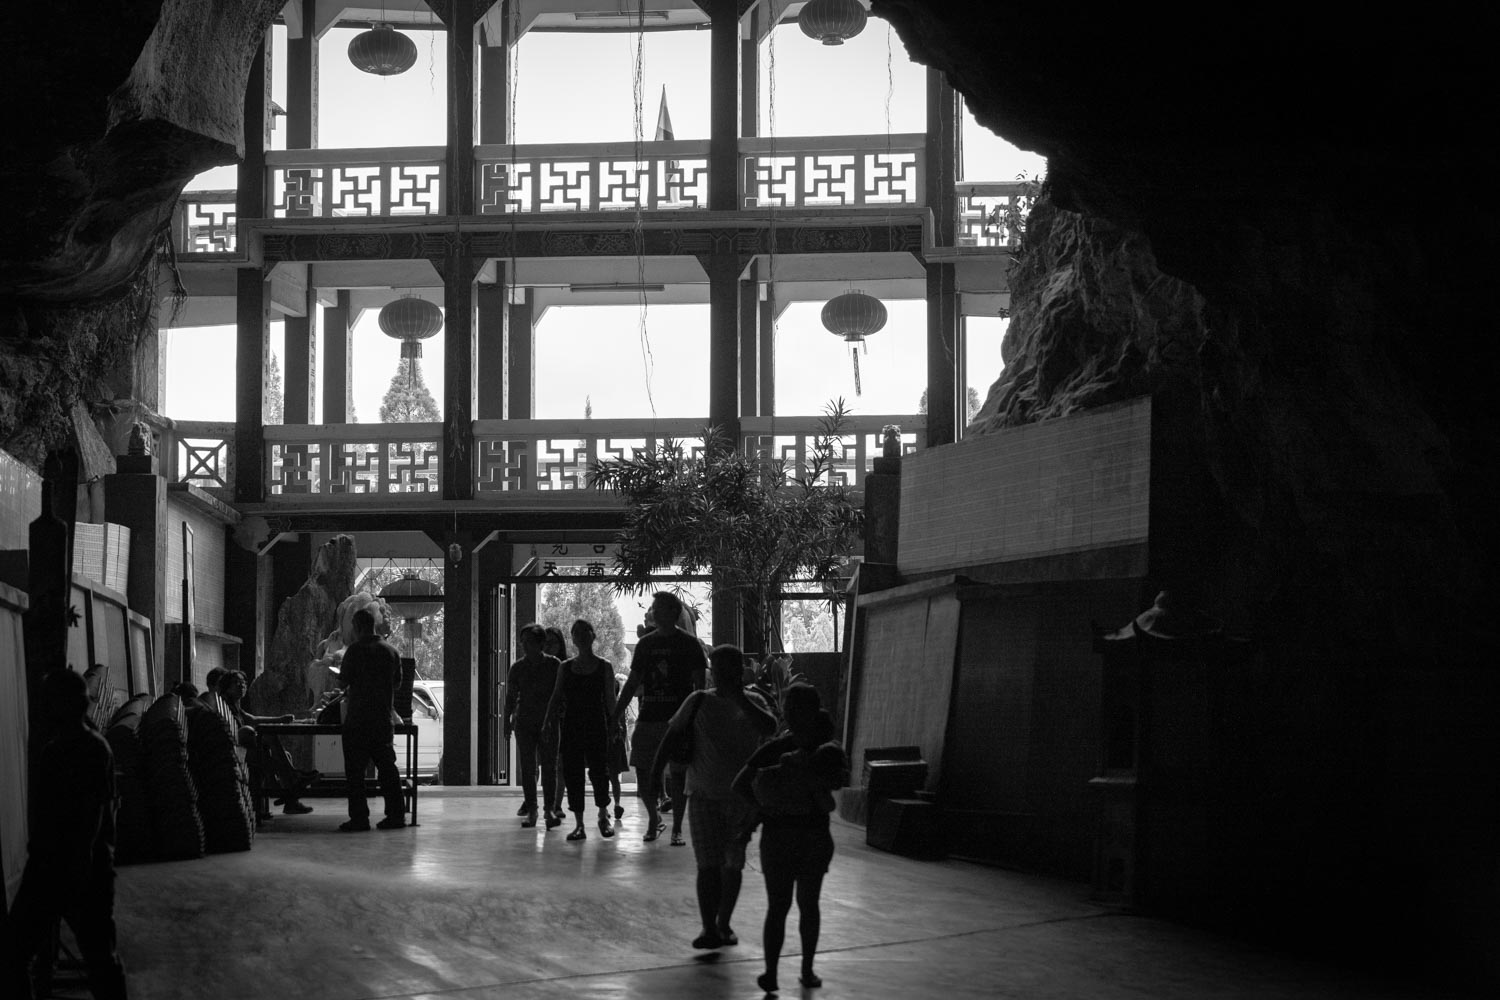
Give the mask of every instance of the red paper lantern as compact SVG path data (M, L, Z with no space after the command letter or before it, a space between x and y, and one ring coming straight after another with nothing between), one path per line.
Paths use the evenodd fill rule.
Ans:
M828 45L841 45L844 41L857 35L864 29L869 15L859 0L810 0L803 7L798 16L798 23L803 33Z
M409 296L394 300L381 308L379 315L379 326L386 335L402 341L401 354L402 358L419 358L423 355L420 342L437 334L443 328L443 315L439 307L425 299Z
M418 55L415 43L406 35L396 31L388 24L378 23L370 29L355 36L348 45L348 55L352 64L361 71L375 75L388 76L404 73L414 65Z
M856 395L862 394L858 360L858 348L866 338L882 329L887 321L888 313L886 307L876 298L860 291L855 290L840 295L826 303L821 313L822 324L832 333L843 338L850 345L853 364Z

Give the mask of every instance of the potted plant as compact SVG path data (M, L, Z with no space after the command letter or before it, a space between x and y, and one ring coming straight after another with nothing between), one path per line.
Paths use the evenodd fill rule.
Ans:
M590 467L590 481L595 487L616 490L626 503L626 525L618 535L617 584L626 591L645 589L658 568L676 563L688 574L712 572L715 591L737 596L748 652L768 654L781 648L776 601L787 583L794 580L828 581L837 577L862 534L864 513L849 489L832 475L841 444L839 431L848 414L842 398L828 404L802 470L789 469L785 461L742 452L717 428L706 429L703 453L687 455L673 439L628 459L599 462Z

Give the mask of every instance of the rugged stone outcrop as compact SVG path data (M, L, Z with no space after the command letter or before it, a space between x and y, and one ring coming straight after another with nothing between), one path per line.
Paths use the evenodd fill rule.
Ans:
M255 714L270 715L307 712L323 686L321 679L315 681L308 675L328 634L336 625L339 605L352 595L357 573L356 543L351 536L340 534L324 543L314 554L307 582L278 608L276 626L262 673L255 677L247 694L247 701Z
M245 0L233 3L184 0L103 4L63 0L55 3L10 5L5 18L12 47L3 70L11 118L0 163L0 353L7 357L0 385L0 445L34 463L66 436L61 418L79 398L90 404L114 397L107 383L130 358L133 345L153 319L154 256L176 199L189 178L212 166L233 163L243 151L243 106L250 68L261 39L284 0Z
M1164 5L1058 5L874 0L874 13L892 20L913 58L944 70L984 126L1049 158L1050 205L1037 210L1017 267L1005 370L982 408L981 432L1148 392L1155 398L1153 480L1170 477L1172 492L1153 492L1150 587L1173 588L1260 642L1261 656L1238 681L1256 719L1234 763L1237 786L1210 791L1226 818L1214 874L1228 903L1211 918L1291 935L1320 948L1341 944L1392 960L1417 957L1461 978L1500 979L1491 957L1499 870L1492 844L1499 812L1491 770L1496 754L1495 518L1500 427L1494 416L1487 271L1497 223L1494 147L1477 123L1497 120L1484 12L1441 3L1391 20L1278 3L1240 10Z

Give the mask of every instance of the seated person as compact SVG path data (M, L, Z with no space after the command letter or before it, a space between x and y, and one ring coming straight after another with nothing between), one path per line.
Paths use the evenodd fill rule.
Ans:
M271 717L256 716L243 709L242 702L247 686L244 672L237 670L224 670L217 679L219 695L238 728L240 745L247 749L252 787L257 791L263 786L264 775L269 774L276 779L284 794L279 800L285 814L306 814L314 810L300 801L301 793L322 775L314 770L298 770L277 737L260 738L254 728L265 723L291 723L295 717L289 714ZM269 819L269 811L258 811L257 820Z

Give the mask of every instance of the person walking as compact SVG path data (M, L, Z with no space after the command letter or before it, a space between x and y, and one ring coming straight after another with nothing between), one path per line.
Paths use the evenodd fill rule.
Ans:
M369 813L365 785L365 770L372 761L375 765L384 802L385 817L375 825L382 830L400 829L406 825L403 792L393 744L394 693L400 681L400 656L396 648L375 633L374 615L365 607L353 613L354 642L346 649L339 674L345 692L341 740L343 752L349 819L339 826L341 832L369 831Z
M553 732L550 743L556 751L554 759L555 772L557 776L552 797L543 803L543 814L554 819L556 824L560 824L564 818L563 800L565 793L565 786L562 753L557 738L557 733ZM561 662L568 659L566 639L561 629L554 626L544 626L543 652Z
M518 637L524 656L512 665L508 674L503 723L503 736L507 741L515 735L524 798L519 814L524 817L521 826L531 828L538 822L537 775L540 767L546 830L554 828L562 823L561 811L554 813L553 806L557 799L556 743L553 734L546 732L544 724L548 705L556 685L560 661L544 651L545 631L540 624L532 623L520 628Z
M652 772L658 749L673 716L692 692L704 686L708 666L702 647L697 638L677 627L682 608L680 600L670 592L663 591L654 594L650 612L654 629L639 639L632 658L631 668L610 722L616 726L633 697L640 691L640 705L630 752L630 764L637 769L637 794L647 808L648 823L644 841L655 841L664 827L659 810L661 774Z
M562 663L544 725L550 731L561 721L560 747L569 808L575 817L575 829L566 838L571 841L585 840L587 835L583 818L585 769L594 794L594 801L599 811L598 825L602 835L609 839L615 833L609 812L611 801L607 768L609 737L615 706L613 666L593 653L596 634L591 622L578 618L571 627L571 636L578 654Z
M775 716L757 695L743 690L744 654L736 645L720 645L709 653L714 690L693 693L673 716L652 767L653 777L659 777L670 759L686 746L687 810L697 869L696 892L703 932L692 942L694 948L711 949L739 943L731 921L741 887L746 848L755 809L734 792L733 782L747 760L776 726Z
M800 984L811 989L823 985L813 968L821 926L820 889L834 852L829 818L835 807L832 791L846 784L848 767L843 749L832 740L833 722L821 706L817 689L801 681L785 688L782 701L789 732L757 749L734 780L733 791L760 810L760 859L768 900L762 939L766 970L756 981L765 992L777 992L777 966L784 941L786 920L794 896L798 907L802 950Z

